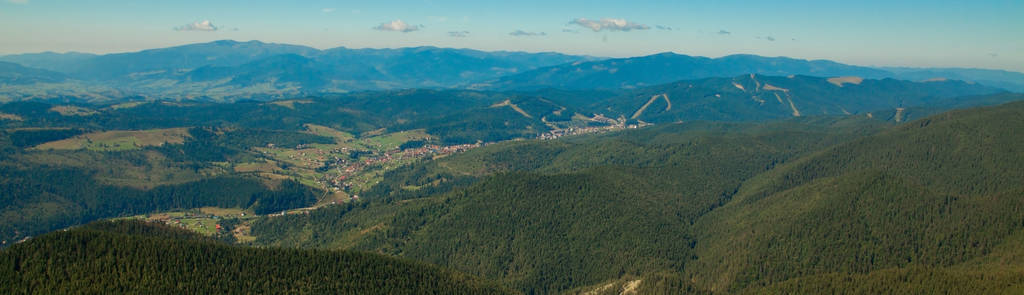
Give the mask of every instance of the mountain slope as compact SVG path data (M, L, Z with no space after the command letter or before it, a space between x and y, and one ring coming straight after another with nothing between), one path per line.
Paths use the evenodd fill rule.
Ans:
M0 62L0 85L23 85L41 83L58 83L67 79L65 75L50 71L26 67L14 63L6 62Z
M283 44L265 43L257 41L241 42L226 40L203 43L125 53L107 54L84 60L76 67L68 69L69 74L84 80L99 80L122 79L135 80L144 79L150 75L172 74L193 69L204 66L235 66L282 54L291 54L304 55L315 54L319 50L309 47Z
M647 130L557 142L536 141L507 143L440 160L424 170L410 169L411 177L403 179L402 174L387 176L380 186L394 186L395 190L379 189L364 196L377 202L364 205L342 206L305 215L262 220L252 226L260 244L299 246L338 247L377 251L435 263L489 278L499 279L527 293L553 293L594 284L626 274L643 274L653 271L679 271L692 257L691 248L697 243L687 231L693 221L726 201L743 180L809 149L845 140L878 127L874 121L862 120L840 124L858 127L828 135L817 122L792 122L771 124L762 128L741 124L696 123L668 125ZM442 193L427 197L408 197L414 193L433 191ZM478 181L465 181L463 174L480 177Z
M342 47L324 50L294 45L223 40L213 42L106 55L41 53L3 56L0 60L65 74L69 79L31 87L3 87L0 94L14 100L31 99L47 99L116 100L131 96L159 99L209 99L221 101L286 98L311 94L374 90L420 88L458 88L508 90L537 90L547 88L570 90L602 90L645 87L671 82L719 77L733 77L750 74L779 76L800 75L823 77L855 76L868 79L888 77L920 81L938 78L967 81L1021 91L1024 74L1002 71L967 69L933 69L873 68L846 65L826 60L803 60L781 57L764 57L752 55L735 55L718 58L695 57L668 53L639 57L603 60L599 58L552 53L488 52L466 49L423 47L388 49L354 49Z
M1024 187L1018 180L1024 178L1024 142L1014 133L1024 128L1024 102L951 112L889 127L861 116L843 119L803 118L764 124L687 123L670 124L629 132L546 141L511 142L420 164L388 175L377 190L365 193L368 203L339 206L306 215L261 220L252 226L258 244L372 250L435 263L504 282L527 293L551 293L630 285L647 292L802 293L815 288L869 292L929 292L945 286L970 293L1010 291L1024 283L1020 237L1024 236Z
M254 41L242 42L224 40L134 52L98 55L42 53L0 57L1 60L42 67L60 72L76 79L73 83L49 85L52 91L40 94L38 89L6 89L13 97L38 96L45 98L82 95L80 89L101 86L121 90L129 94L163 99L205 97L221 100L285 98L311 93L417 88L447 88L548 66L594 58L553 53L495 52L429 47L386 49L351 49L342 47L324 50L301 46Z
M610 89L642 87L678 81L720 77L731 77L748 74L771 76L783 76L798 75L822 77L854 76L866 79L892 78L915 81L960 80L1016 91L1024 91L1024 73L995 70L949 68L875 68L847 65L826 60L804 60L781 57L764 57L753 55L734 55L717 58L696 57L671 53L664 53L647 56L604 60L559 65L507 76L476 85L473 87L504 90L515 89L523 90L549 88L570 89Z
M550 87L564 89L606 89L640 87L666 83L682 80L702 79L712 77L731 77L747 74L772 75L786 76L791 75L804 75L824 77L841 76L858 76L872 78L885 77L886 71L863 67L851 66L823 60L811 61L779 57L773 58L750 55L735 55L718 58L697 57L670 53L664 53L648 56L566 64L539 69L498 79L486 86L497 89L533 89Z
M732 78L712 78L679 82L637 89L592 105L593 111L611 116L618 116L650 122L670 122L682 120L760 120L802 116L864 114L874 111L925 106L936 108L950 108L975 99L962 96L997 93L1001 90L974 84L956 81L914 82L886 79L878 80L854 78L823 78L804 76L780 77L776 76L745 75Z
M43 69L53 71L64 71L75 68L86 60L96 57L97 55L93 54L74 52L61 53L49 52L44 52L40 53L19 54L0 56L0 61L15 63L28 67Z
M109 292L132 293L284 293L386 294L402 293L429 294L507 294L512 293L492 283L425 264L357 252L337 252L279 249L260 249L231 246L174 228L137 221L103 222L61 232L52 233L3 250L0 254L0 291L7 293L102 293Z
M782 166L745 183L732 202L713 212L697 223L699 245L696 250L701 258L688 271L692 278L718 290L777 282L808 276L832 273L858 275L890 268L924 267L939 268L956 266L987 256L1014 236L1024 233L1024 187L1019 180L1024 176L1024 141L1014 134L1024 127L1024 103L1019 102L996 107L951 112L908 123L892 130L825 150Z
M909 68L887 67L882 69L892 72L895 78L917 81L949 79L947 80L958 80L971 81L990 86L1002 88L1016 92L1024 92L1024 73L1015 72L1000 70L974 69L954 68Z

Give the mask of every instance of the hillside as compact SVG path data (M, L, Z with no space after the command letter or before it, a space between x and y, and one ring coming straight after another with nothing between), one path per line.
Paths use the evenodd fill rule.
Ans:
M891 78L914 81L961 80L1016 91L1024 90L1024 74L997 70L947 68L943 69L875 68L848 65L826 60L805 60L782 57L765 57L753 55L733 55L716 58L699 57L670 53L663 53L646 56L612 59L557 65L506 76L474 85L478 88L508 90L525 90L551 88L571 90L635 88L644 87L684 80L730 77L752 74L767 76L792 76L839 77L852 76L868 79Z
M731 78L713 78L676 82L663 85L641 88L593 104L591 108L596 112L649 122L668 122L698 120L715 120L738 121L775 119L801 116L866 114L876 111L922 107L948 109L976 99L964 97L1002 92L997 89L975 84L957 81L916 82L888 79L879 80L855 78L822 78L806 76L777 76L744 75ZM893 120L904 121L906 116Z
M508 294L513 293L493 283L426 264L365 253L345 251L324 251L270 248L262 249L233 246L213 241L179 229L135 221L103 222L39 237L0 251L0 291L7 294L26 293L226 293L235 294L270 293L315 294L393 294L397 292L413 294Z
M543 68L519 74L507 76L488 83L486 87L498 89L536 89L549 87L563 89L609 89L643 87L683 80L690 80L714 77L731 77L748 74L783 76L794 75L804 75L824 77L841 76L858 76L872 78L885 77L885 71L864 67L851 66L823 60L811 61L780 57L774 58L751 55L734 55L718 58L697 57L672 53L663 53L647 56L572 63Z
M552 88L583 91L643 88L683 80L733 77L752 74L770 76L860 77L866 79L894 78L916 81L960 80L1016 91L1024 90L1024 74L1006 71L948 68L874 68L848 65L826 60L808 60L750 55L735 55L713 58L666 53L637 57L610 59L545 52L535 53L425 47L386 49L358 49L341 47L323 50L297 45L222 40L212 42L113 54L97 55L77 53L43 53L0 56L0 61L61 75L61 79L23 79L0 87L0 101L63 99L81 102L122 102L127 99L171 100L206 100L228 102L250 99L267 100L363 91L421 88L441 89L446 88L530 91ZM2 68L0 78L13 75L14 69Z
M982 84L1005 89L1016 92L1024 92L1024 73L999 70L975 69L953 68L911 68L887 67L882 69L891 72L898 78L917 81L923 81L931 79L941 79L973 81Z
M61 73L72 79L68 81L34 81L32 85L20 87L5 87L0 94L16 98L41 98L74 97L86 101L117 101L126 96L138 96L156 99L187 99L204 98L219 101L289 98L309 94L413 88L447 88L473 81L492 79L511 73L523 72L537 68L594 58L553 53L487 52L474 50L427 47L388 49L351 49L342 47L324 50L302 46L251 41L245 42L223 40L211 42L123 53L100 55L42 53L4 56L0 60ZM10 71L0 68L0 76Z
M251 227L259 244L372 250L435 263L490 278L499 279L527 293L554 293L628 274L640 274L661 270L677 271L692 259L692 248L696 242L687 231L693 221L727 201L743 180L803 152L853 138L880 126L873 121L863 120L836 123L843 132L826 133L828 123L796 122L759 125L688 123L561 142L514 142L482 149L390 175L379 186L389 186L365 193L370 204L335 207L306 215L260 220ZM441 192L427 197L418 193ZM466 180L462 173L479 178Z
M861 280L887 279L922 268L938 274L920 277L928 282L949 276L971 281L982 268L964 266L976 261L991 263L994 270L1007 268L1004 279L1021 280L1020 264L996 258L1001 255L1020 255L1019 248L1000 254L999 249L1012 249L1023 229L1021 221L1024 216L1024 188L1019 180L1024 176L1023 140L1014 134L1024 127L1024 102L994 107L950 112L908 123L876 135L833 147L789 163L744 183L732 202L711 213L696 224L699 245L695 250L701 258L687 271L695 280L708 282L714 288L757 285L799 278L824 285L839 284L846 278ZM945 268L967 269L972 271L953 271Z
M252 224L257 244L371 250L436 263L506 283L525 292L548 293L632 285L643 292L786 293L825 289L865 292L928 292L947 287L966 292L1010 292L1024 284L1019 237L1024 236L1024 211L1021 162L1023 142L1011 133L1024 128L1024 102L951 112L889 127L865 118L843 120L812 118L765 124L728 124L684 123L615 134L550 141L506 143L396 171L373 193L366 193L371 202L322 209L309 215L260 220Z
M531 138L551 129L554 125L545 123L558 121L560 125L574 124L573 115L577 113L590 114L585 108L561 104L541 97L504 93L452 90L404 90L396 91L364 92L274 101L264 103L248 101L233 103L199 102L180 103L168 102L135 102L124 108L122 104L78 104L27 102L17 102L0 105L0 113L18 116L21 120L0 121L0 126L11 128L40 127L80 128L85 127L109 130L167 128L213 126L278 130L303 130L305 124L316 124L355 134L383 129L394 131L423 129L447 142L472 143L479 141L488 142L522 137ZM60 108L73 108L80 111L79 115L57 112ZM509 106L500 106L504 101L509 101ZM262 79L259 74L248 78Z
M54 83L61 82L68 78L64 75L50 71L22 66L18 64L6 62L0 62L0 86L13 85L20 85L42 83Z

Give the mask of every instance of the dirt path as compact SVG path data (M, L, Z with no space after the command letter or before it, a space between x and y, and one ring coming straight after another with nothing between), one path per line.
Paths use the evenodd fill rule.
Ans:
M843 87L844 84L853 84L858 85L863 82L863 78L859 77L850 76L848 77L835 77L826 79L828 82L839 87Z
M778 87L768 84L764 84L764 90L772 91L776 91L775 95L779 102L783 104L781 97L777 92L782 92L786 95L786 99L792 111L792 116L797 117L801 116L800 111L796 107L791 98L791 95L788 89Z
M590 291L580 294L581 295L595 295L603 293L614 287L616 283L614 282L608 284Z
M631 119L636 119L654 102L660 97L663 97L668 104L665 110L667 111L671 109L671 102L666 94L658 94L660 95L655 95L650 98L647 103L646 103L631 116Z
M526 117L532 119L533 117L515 104L511 103L511 101L510 100L506 100L502 102L491 106L493 108L495 108L507 106Z
M620 295L634 294L637 294L637 290L640 285L643 281L638 279L639 280L631 281L627 282L624 287L622 293L621 291Z
M732 81L733 86L745 92L746 91L744 87L740 84L734 81L733 83Z
M792 111L792 115L795 117L800 117L801 115L800 111L797 109L791 98L791 94L790 96L789 92L783 92L786 94L787 98L786 98L790 106Z

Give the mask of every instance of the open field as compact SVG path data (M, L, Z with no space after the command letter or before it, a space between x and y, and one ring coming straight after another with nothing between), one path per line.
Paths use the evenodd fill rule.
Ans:
M49 109L50 111L59 113L64 116L89 116L94 115L99 113L94 110L87 108L75 106L66 105L64 106L55 106Z
M17 115L12 114L0 113L0 120L22 121L23 121L23 118Z
M127 102L125 103L115 104L108 107L106 108L113 110L124 109L133 108L138 106L144 104L144 102Z
M290 109L294 109L296 103L302 104L306 104L313 103L313 101L311 100L279 100L281 101L277 101L271 102L271 104L280 106L285 107Z
M183 143L188 136L189 138L188 128L173 128L169 129L159 129L132 131L122 130L98 132L80 135L67 139L44 143L33 148L37 150L72 150L85 149L97 151L110 151L129 150L136 149L147 146L159 146L166 143L177 144Z
M218 232L217 226L224 218L238 218L243 220L256 217L252 213L238 208L203 207L184 211L172 211L140 215L133 216L127 218L141 219L151 221L157 221L169 225L178 227L199 233L208 236L212 236Z
M304 124L308 132L317 135L335 138L336 143L342 143L351 141L356 138L351 134L346 132L339 131L329 127L313 124Z
M37 165L72 167L96 172L94 178L100 182L113 185L141 188L151 188L159 185L178 184L196 180L229 172L223 166L213 165L196 170L191 168L174 165L172 161L162 154L156 151L141 151L142 163L106 153L99 153L86 150L58 150L46 152L32 152L23 154L21 158L25 163Z

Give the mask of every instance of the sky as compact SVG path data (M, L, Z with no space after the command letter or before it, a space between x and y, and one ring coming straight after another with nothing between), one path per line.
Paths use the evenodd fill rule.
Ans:
M425 46L537 52L547 51L608 57L630 57L665 52L714 57L740 53L808 59L827 59L850 64L873 66L956 67L999 69L1024 72L1024 0L904 1L861 0L857 1L743 1L721 0L690 1L680 0L582 1L530 0L508 1L463 0L373 1L281 1L259 0L242 1L36 0L0 0L0 55L48 51L102 53L125 52L226 39L303 45L324 49L342 46L352 48L387 48Z

